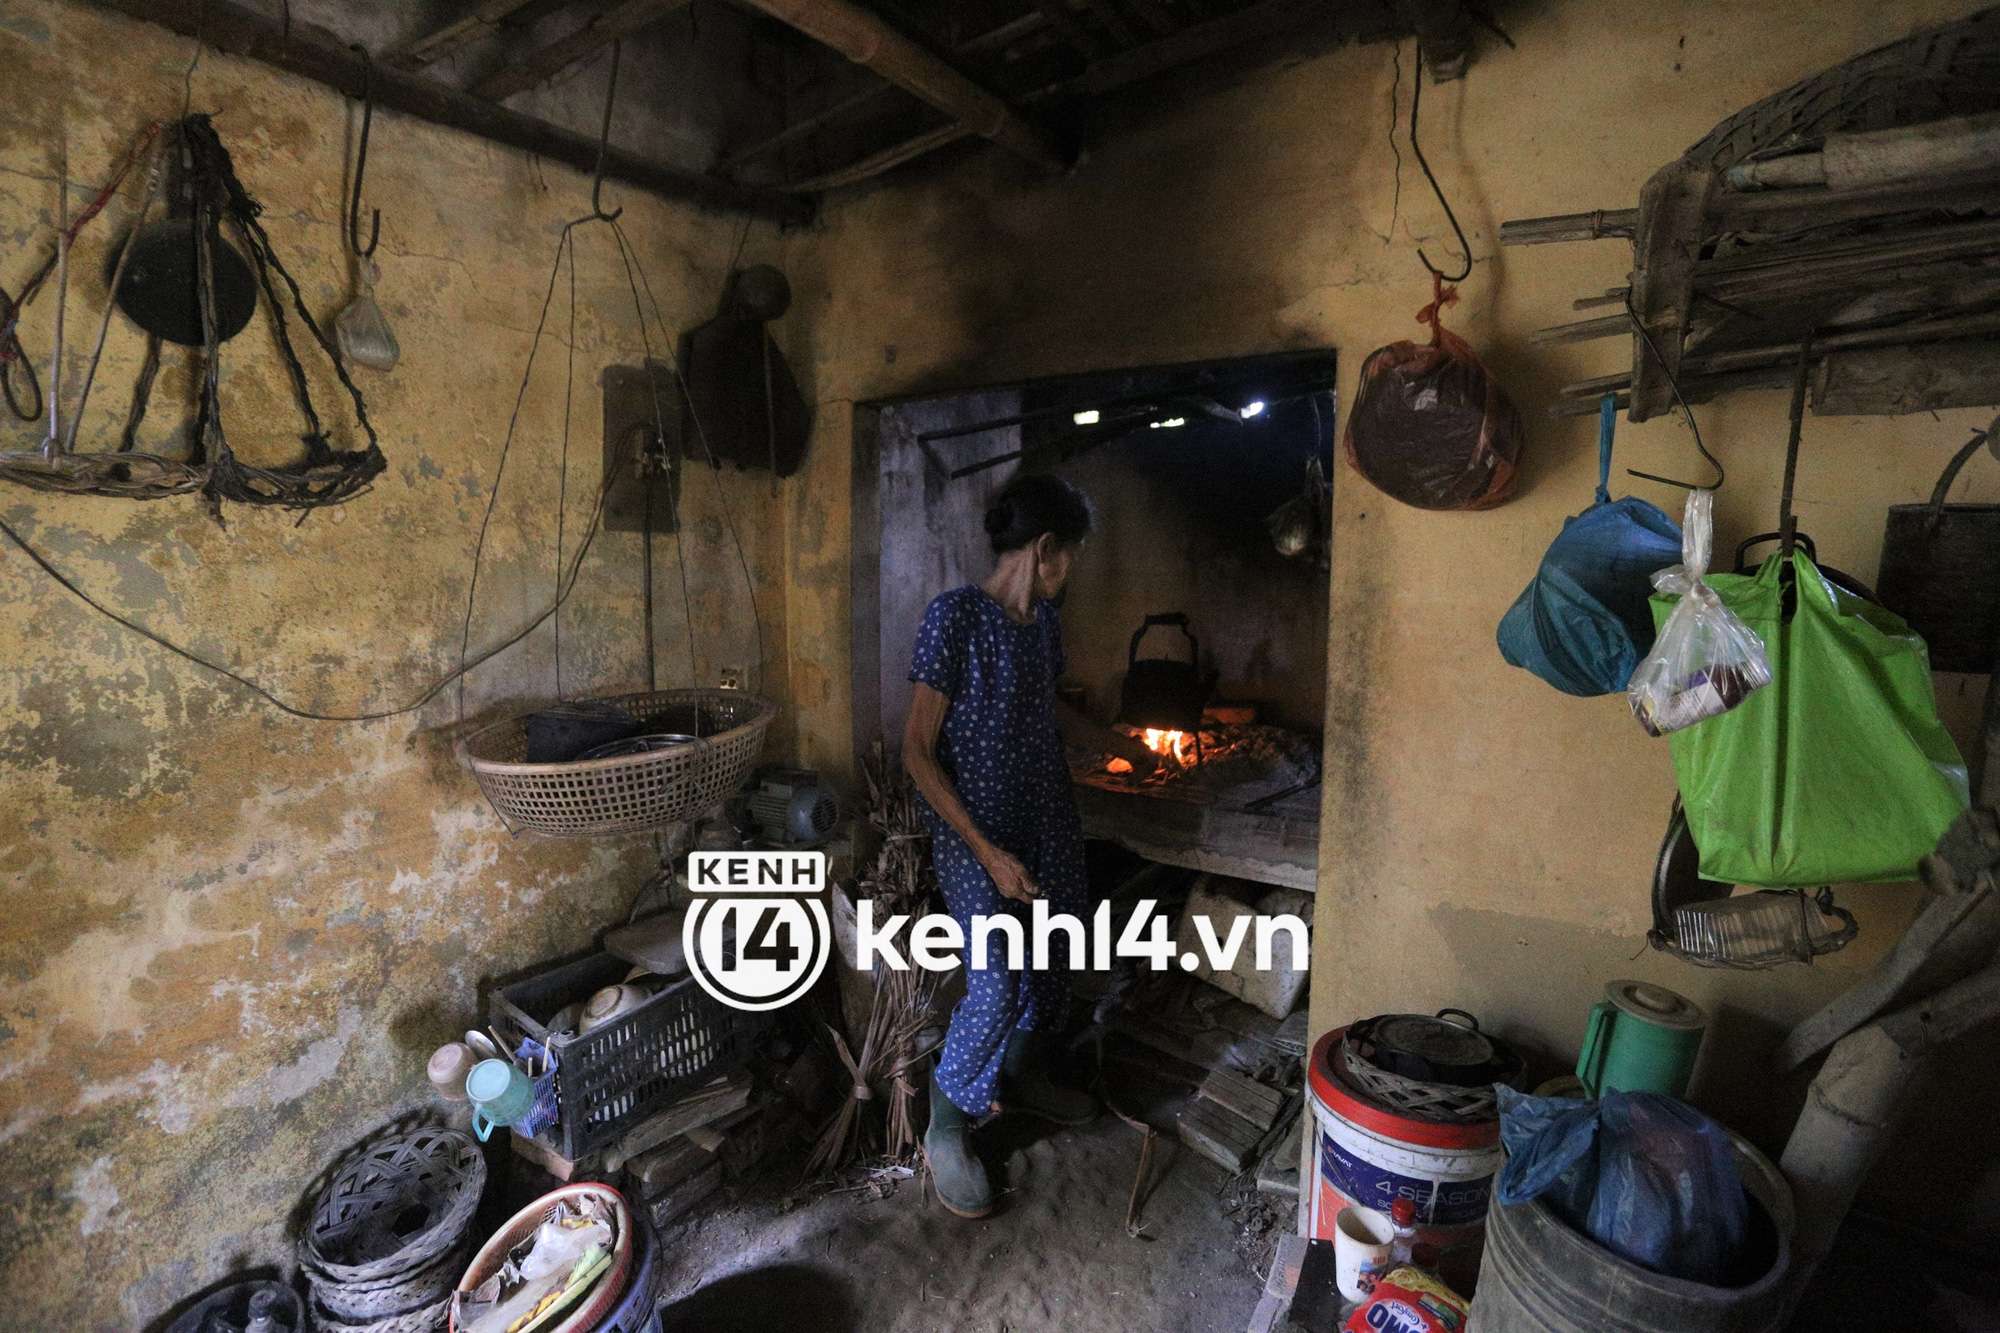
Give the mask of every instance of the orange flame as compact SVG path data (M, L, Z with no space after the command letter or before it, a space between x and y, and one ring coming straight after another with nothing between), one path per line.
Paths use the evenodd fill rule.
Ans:
M1192 737L1186 732L1178 730L1148 729L1143 732L1143 744L1164 758L1170 758L1177 764L1184 764L1193 744Z

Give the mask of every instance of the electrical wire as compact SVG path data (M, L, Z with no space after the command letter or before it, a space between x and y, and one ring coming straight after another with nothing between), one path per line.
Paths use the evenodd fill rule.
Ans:
M554 570L558 592L560 588L565 531L567 479L575 377L574 369L577 323L577 268L574 240L569 247L569 289L566 370L556 529ZM563 699L561 629L560 609L553 618L553 669L555 698Z
M1400 116L1400 39L1392 43L1391 123L1389 129L1388 142L1395 163L1393 177L1392 214L1386 239L1393 242L1399 217L1401 180L1403 161L1396 139Z
M350 723L382 720L416 712L456 683L458 719L464 720L464 682L467 674L521 642L556 615L575 590L583 563L602 528L603 513L618 466L607 468L588 527L550 604L508 637L472 656L468 647L484 548L565 254L570 258L572 285L575 277L574 229L588 222L605 221L613 228L648 363L652 361L652 340L646 324L646 304L665 334L667 327L648 275L617 220L620 209L608 215L595 206L593 213L566 223L558 240L537 324L476 539L457 667L436 679L410 702L396 707L349 713L328 713L294 705L251 678L192 651L101 602L54 565L7 521L0 519L0 533L59 586L100 615L187 662L237 684L282 713L306 720ZM758 687L764 682L763 632L755 585L731 507L718 477L718 495L749 598L757 639ZM684 557L680 562L684 607L688 622L690 668L693 672L693 631ZM690 414L703 452L713 467L716 461L699 418L690 402ZM652 394L658 438L664 441L664 417L655 387ZM565 412L565 451L569 413ZM678 375L669 349L669 363Z
M719 477L720 468L691 395L683 395L703 454L716 476L718 498L738 561L752 613L756 636L757 689L764 685L763 631L755 584L727 495ZM620 225L614 222L613 229L627 258L628 284L635 271L663 335L667 327L648 276ZM668 363L678 379L681 370L668 345ZM648 359L652 356L650 340L646 338L642 319L641 332ZM657 395L655 391L655 405L657 413Z

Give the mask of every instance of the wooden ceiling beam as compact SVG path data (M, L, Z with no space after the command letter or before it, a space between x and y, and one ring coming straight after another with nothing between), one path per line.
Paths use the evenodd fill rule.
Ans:
M1061 101L1100 95L1157 73L1201 59L1237 45L1282 32L1334 11L1324 0L1263 0L1244 9L1180 29L1172 34L1104 58L1077 77L1046 87L1021 99L1028 102Z
M780 148L808 137L828 125L844 119L899 91L897 85L883 81L799 121L770 137L727 157L714 170L727 173ZM957 45L956 50L961 55L977 54L1004 46L1043 27L1046 21L1039 12L1030 11L1009 22Z
M277 23L231 0L96 0L102 7L162 26L224 54L249 59L332 88L348 98L360 98L367 87L375 105L539 155L590 172L598 159L598 139L502 107L417 74L373 64L332 34L297 23L288 32ZM813 210L810 200L660 164L614 145L604 155L605 174L659 196L707 208L790 224L810 221Z
M536 50L494 72L473 88L475 95L498 101L533 87L568 66L688 6L692 0L624 0L587 25L559 41Z
M1001 97L969 79L918 43L888 25L880 16L850 0L743 0L748 4L791 26L905 89L977 134L1052 172L1066 168L1066 158L1040 130L1013 111Z
M498 31L503 21L535 0L483 0L464 16L386 56L385 63L400 69L417 70L436 62Z

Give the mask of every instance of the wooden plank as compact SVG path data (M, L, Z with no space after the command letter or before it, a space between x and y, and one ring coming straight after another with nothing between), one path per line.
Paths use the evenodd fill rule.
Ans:
M625 1163L624 1169L640 1197L650 1200L716 1161L715 1153L682 1135Z
M1633 337L1633 386L1630 392L1629 417L1637 423L1668 411L1673 401L1672 379L1678 375L1684 339L1692 321L1693 285L1698 245L1706 230L1708 202L1715 181L1711 172L1702 166L1682 159L1662 168L1642 187L1638 223L1633 234L1634 264L1630 307L1644 335Z
M585 27L506 66L480 82L473 90L476 95L498 101L533 87L569 65L684 8L692 0L624 0Z
M385 63L395 68L414 71L436 62L498 31L502 21L536 0L484 0L463 17L414 41L385 57Z
M1819 415L1898 415L1949 408L2000 404L2000 339L1900 346L1841 353L1822 359L1813 384L1813 410Z
M627 1162L677 1136L704 1125L740 1109L748 1103L753 1081L747 1071L739 1071L715 1080L628 1131L606 1151L606 1169L616 1172Z
M1579 311L1611 305L1623 306L1629 298L1630 290L1628 286L1609 289L1601 296L1577 298L1572 304L1572 308Z
M1182 1141L1198 1153L1221 1166L1232 1174L1240 1174L1250 1162L1262 1136L1255 1126L1217 1104L1205 1099L1197 1099L1176 1117L1177 1129Z
M289 32L257 12L227 0L101 0L105 7L198 40L217 52L253 60L329 87L356 99L367 89L377 108L398 111L592 172L598 160L597 139L527 116L414 73L373 64L332 35L303 24L293 24ZM605 175L670 199L789 224L809 222L814 209L808 200L658 164L614 145L604 155Z
M973 131L962 123L948 122L929 131L912 137L848 166L795 183L788 188L798 193L815 193L857 183L884 173L899 165L953 142L972 136Z
M1282 32L1328 14L1330 8L1321 0L1263 0L1236 12L1187 27L1165 37L1097 61L1081 75L1025 96L1023 102L1060 101L1093 97L1243 43Z
M1282 1092L1227 1068L1218 1068L1211 1071L1201 1085L1200 1096L1215 1103L1253 1125L1261 1135L1272 1127L1284 1105L1285 1097Z
M787 127L775 135L725 158L714 169L721 173L728 173L771 152L807 137L828 125L844 119L902 91L897 85L883 81ZM1030 12L959 45L955 50L961 55L982 53L1007 44L1041 28L1047 22L1039 12Z
M662 1228L680 1219L717 1192L721 1185L723 1172L721 1163L717 1161L647 1204L651 1221L656 1228Z
M741 0L745 3L791 26L891 81L992 142L1054 173L1068 166L1067 159L1040 129L1026 121L996 94L966 77L954 67L853 0Z
M1501 224L1499 238L1501 246L1514 246L1612 238L1629 238L1634 236L1638 222L1638 209L1598 209L1590 212L1506 221Z
M1541 347L1591 341L1603 338L1631 335L1632 324L1629 316L1622 311L1618 314L1535 330L1530 335L1530 346Z

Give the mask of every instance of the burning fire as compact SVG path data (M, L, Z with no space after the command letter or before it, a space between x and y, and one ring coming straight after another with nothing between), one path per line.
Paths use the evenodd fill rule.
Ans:
M1178 730L1149 729L1144 730L1138 736L1147 747L1177 768L1186 767L1192 760L1195 747L1195 739L1192 733ZM1105 770L1112 774L1126 774L1133 771L1133 765L1126 759L1113 757L1105 761Z

